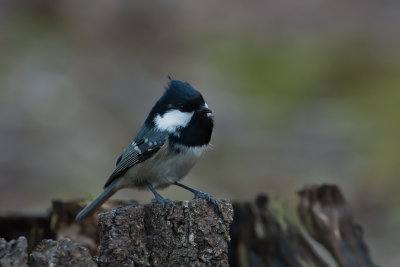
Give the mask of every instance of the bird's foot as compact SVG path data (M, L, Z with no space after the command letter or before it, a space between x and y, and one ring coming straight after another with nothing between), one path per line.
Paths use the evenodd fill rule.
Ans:
M217 200L211 195L206 193L204 193L200 191L196 190L196 192L194 192L194 199L201 198L205 199L210 202L214 204L216 204Z
M224 216L221 210L220 209L219 205L218 200L211 195L206 193L204 193L198 190L194 190L194 199L202 198L207 200L213 206L214 210L218 215L218 216L223 218Z
M169 199L164 199L154 188L151 184L147 184L148 188L152 191L155 197L155 198L151 200L151 203L161 203L161 204L164 209L166 203L173 205L174 205L174 202Z
M175 185L179 186L193 193L194 195L194 199L201 198L206 199L207 201L211 203L216 213L221 217L223 217L224 216L219 207L219 203L217 199L215 199L212 195L205 193L202 192L196 189L189 187L178 182L175 182Z
M198 190L182 184L178 182L175 182L175 185L179 186L193 193L194 195L194 199L198 198L202 198L205 199L213 204L217 204L217 200L211 195L206 193L204 193Z

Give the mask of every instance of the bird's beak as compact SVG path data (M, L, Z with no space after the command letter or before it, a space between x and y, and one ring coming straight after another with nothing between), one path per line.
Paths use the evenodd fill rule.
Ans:
M207 113L205 114L209 113L212 113L212 110L206 106L202 106L198 111L200 113Z

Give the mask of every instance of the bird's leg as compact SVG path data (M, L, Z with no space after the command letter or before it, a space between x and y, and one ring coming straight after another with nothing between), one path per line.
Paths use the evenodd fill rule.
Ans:
M161 203L163 207L165 207L165 203L170 203L168 204L174 205L173 201L169 200L171 199L166 199L161 196L154 188L151 184L147 184L148 188L151 190L155 197L155 198L151 200L152 203L156 203L157 202Z
M194 198L203 198L215 204L216 202L215 198L211 195L206 193L204 193L200 191L190 187L182 184L178 182L175 182L174 184L183 188L193 193L194 193Z

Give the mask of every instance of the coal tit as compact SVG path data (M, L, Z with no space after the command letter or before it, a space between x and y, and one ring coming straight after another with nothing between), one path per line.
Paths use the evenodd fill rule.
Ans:
M116 167L105 184L103 192L97 196L94 200L77 215L76 219L81 220L91 215L110 197L120 189L125 188L147 188L151 190L156 198L152 201L160 202L164 206L166 202L172 202L160 195L154 188L163 188L173 184L184 188L194 193L195 197L202 197L214 202L212 196L177 182L186 176L208 147L214 124L211 110L205 102L201 94L188 83L170 79L167 89L154 106L134 140L123 152L116 161Z

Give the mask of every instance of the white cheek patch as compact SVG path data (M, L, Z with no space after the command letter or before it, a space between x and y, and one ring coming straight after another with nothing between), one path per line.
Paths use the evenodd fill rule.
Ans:
M154 122L157 129L161 131L167 131L171 133L175 131L178 128L187 126L191 119L194 113L195 112L183 112L174 109L167 112L162 116L158 115L155 117Z

